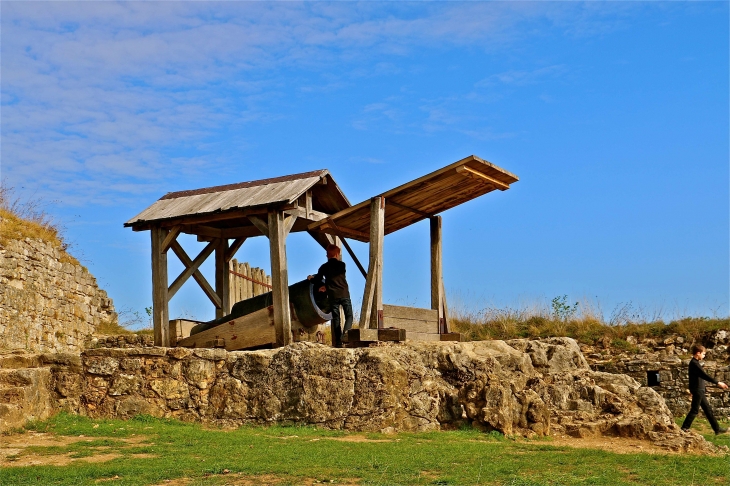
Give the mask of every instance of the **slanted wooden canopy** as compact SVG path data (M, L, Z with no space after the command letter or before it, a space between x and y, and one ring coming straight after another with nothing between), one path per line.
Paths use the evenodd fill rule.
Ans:
M518 179L515 175L478 157L472 155L439 170L380 194L386 201L383 230L386 235L495 190L505 191ZM370 241L371 210L371 200L366 200L310 225L308 229L322 231L333 234L340 234L364 242Z
M447 307L443 281L442 257L441 217L436 214L495 190L506 191L518 178L513 174L473 155L471 155L443 168L383 193L309 225L309 231L321 231L340 237L353 258L358 261L343 238L347 237L369 243L370 251L368 268L358 331L353 330L361 341L377 340L388 317L398 320L402 311L410 315L424 313L419 309L408 309L384 308L382 294L383 236L427 218L430 219L431 257L431 309L437 311L438 331L442 339L448 340L450 332L447 316Z
M178 192L168 193L124 225L136 231L150 230L152 242L153 320L156 345L169 346L169 323L168 302L192 275L216 308L216 318L230 313L231 304L229 286L228 263L248 237L266 235L270 242L274 315L277 343L281 345L288 344L291 336L285 239L290 231L308 231L324 248L328 244L339 244L337 239L318 230L309 230L309 225L351 205L326 169L276 178ZM199 241L208 241L207 246L192 260L176 240L180 233L196 235ZM167 253L171 248L185 267L184 271L168 286ZM200 265L214 252L216 266L215 287L211 286L199 270Z

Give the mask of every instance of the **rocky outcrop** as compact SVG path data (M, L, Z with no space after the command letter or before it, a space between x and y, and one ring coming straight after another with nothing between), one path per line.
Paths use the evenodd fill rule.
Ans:
M337 349L313 343L299 343L279 349L229 353L223 350L148 347L116 349L104 348L90 349L81 354L46 354L36 358L50 368L50 387L54 407L93 417L127 418L140 414L233 426L243 424L304 423L335 429L366 431L423 431L458 427L467 423L487 431L496 430L509 435L535 436L562 434L578 437L621 436L646 439L664 447L677 450L712 450L712 446L696 433L679 431L663 399L656 392L629 377L590 370L577 344L569 338L556 338L537 341L520 340L461 343L418 342L351 349Z
M0 247L0 348L25 350L37 352L56 351L79 351L100 325L106 321L114 322L117 318L112 301L103 290L98 288L95 278L83 266L60 262L61 254L59 250L41 240L26 239L22 240L10 240Z

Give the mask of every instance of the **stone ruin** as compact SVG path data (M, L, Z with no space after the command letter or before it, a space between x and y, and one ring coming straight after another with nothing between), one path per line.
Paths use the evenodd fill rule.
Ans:
M0 356L0 383L16 385L12 393L7 385L3 396L15 395L15 399L0 407L0 430L31 418L42 419L59 410L96 418L128 418L140 414L227 426L282 423L310 424L332 429L385 432L422 431L457 428L467 424L483 430L523 436L566 435L576 437L628 437L648 440L660 447L675 451L713 452L718 450L697 433L680 431L660 394L628 376L591 370L577 343L568 337L537 340L484 341L464 343L412 342L340 350L316 343L298 343L278 349L228 352L224 350L147 347L89 349L79 354L35 354L11 353Z

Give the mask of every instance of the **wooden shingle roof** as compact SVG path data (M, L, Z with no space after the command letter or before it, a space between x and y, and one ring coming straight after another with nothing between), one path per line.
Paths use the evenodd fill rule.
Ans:
M206 220L206 216L215 216L215 220L223 222L229 212L233 218L243 212L260 210L264 212L270 207L292 204L308 191L312 190L312 201L313 209L329 214L334 213L350 206L349 202L326 169L274 178L170 193L166 194L139 214L123 225L138 230L145 230L153 223L166 225Z

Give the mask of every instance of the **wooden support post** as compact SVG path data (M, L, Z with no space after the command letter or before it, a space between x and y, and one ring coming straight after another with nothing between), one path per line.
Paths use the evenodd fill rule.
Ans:
M224 238L217 241L215 252L215 290L221 302L221 306L216 308L216 318L220 318L230 313L231 302L230 297L230 282L228 262L226 258L228 251L228 240Z
M152 274L152 290L153 316L154 342L156 346L168 347L170 343L169 334L168 285L168 276L167 255L166 251L162 251L163 245L168 235L168 230L158 227L152 227L151 232Z
M290 344L292 339L291 332L291 315L289 305L288 278L285 240L287 235L285 231L285 221L283 212L278 210L268 212L268 233L270 245L272 288L272 299L274 314L274 323L276 334L276 346L284 346Z
M442 236L441 225L442 221L441 216L434 216L430 218L430 238L431 260L431 308L438 311L439 333L446 332L443 289L442 252Z
M384 217L385 200L381 195L371 200L369 247L369 264L364 293L361 314L360 329L377 329L383 327L382 277L383 261Z

